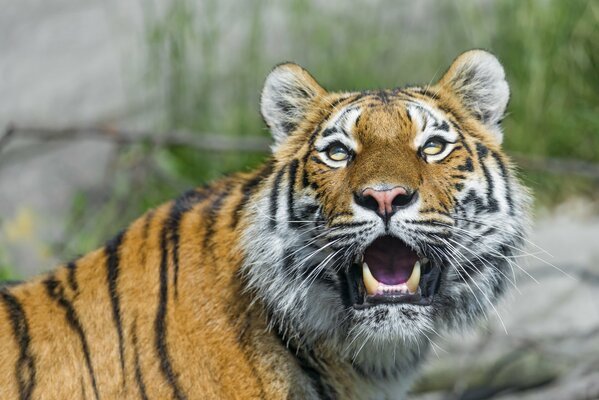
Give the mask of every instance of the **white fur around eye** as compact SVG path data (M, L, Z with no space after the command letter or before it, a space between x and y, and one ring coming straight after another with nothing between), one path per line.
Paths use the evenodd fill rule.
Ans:
M333 168L339 168L345 166L351 158L352 153L356 152L357 145L352 138L352 134L355 122L361 112L358 108L345 108L336 113L325 126L324 130L334 132L327 136L320 136L316 141L314 147L317 150L322 161ZM330 158L327 153L328 148L335 142L341 143L348 151L350 156L346 159L341 161L337 161Z
M415 151L422 155L427 162L432 163L440 161L446 157L454 148L459 136L451 127L442 115L424 104L416 103L408 105L408 110L419 131L414 138L413 144ZM442 152L436 155L426 155L421 151L423 147L428 141L436 136L446 143L445 147ZM445 125L448 130L439 129L439 127Z

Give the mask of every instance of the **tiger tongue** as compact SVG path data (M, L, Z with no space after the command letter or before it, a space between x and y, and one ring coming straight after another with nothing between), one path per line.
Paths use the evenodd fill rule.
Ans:
M414 266L418 259L418 255L400 240L390 236L385 236L377 239L367 248L364 254L364 262L366 262L374 278L378 281L388 285L397 285L405 282L410 278Z

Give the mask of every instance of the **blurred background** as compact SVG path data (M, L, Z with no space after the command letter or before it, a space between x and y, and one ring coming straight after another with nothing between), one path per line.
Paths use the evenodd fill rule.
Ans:
M140 0L0 0L0 279L23 279L95 248L137 216L186 189L233 171L252 169L267 157L269 134L260 118L258 102L261 85L270 68L281 61L294 61L306 67L329 91L388 87L435 82L460 52L476 47L493 51L505 66L512 93L505 123L505 149L519 163L521 179L534 190L536 223L529 247L517 262L522 269L516 287L476 330L433 337L435 350L411 396L416 399L599 399L599 94L599 2L595 0L517 0L433 1L366 0L349 2L325 0L195 0L144 1Z

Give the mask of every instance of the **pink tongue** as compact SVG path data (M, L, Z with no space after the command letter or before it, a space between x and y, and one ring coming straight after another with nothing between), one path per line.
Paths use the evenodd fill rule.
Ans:
M418 258L417 254L400 240L390 236L385 236L375 240L366 250L364 254L364 259L376 280L388 285L395 285L406 282L412 273L413 267Z

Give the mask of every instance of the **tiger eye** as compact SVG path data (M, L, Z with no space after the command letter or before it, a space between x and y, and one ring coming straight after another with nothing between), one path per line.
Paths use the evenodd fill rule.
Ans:
M446 143L441 141L437 139L433 139L431 140L430 140L423 146L422 151L424 154L434 156L432 155L437 155L439 154L445 149Z
M327 155L331 160L336 161L345 161L349 156L349 152L344 146L340 145L332 145L327 151Z

